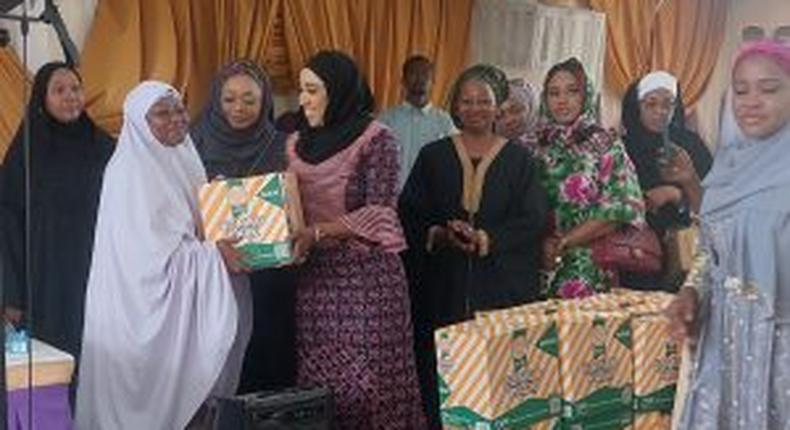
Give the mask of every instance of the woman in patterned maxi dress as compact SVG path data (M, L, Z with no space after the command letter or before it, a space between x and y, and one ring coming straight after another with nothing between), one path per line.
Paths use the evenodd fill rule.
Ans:
M328 386L335 395L336 429L421 429L425 427L415 367L408 295L405 273L398 253L405 248L405 241L396 213L398 178L397 144L391 131L372 119L373 101L368 87L353 61L344 54L334 51L325 51L314 56L300 73L300 103L310 126L292 136L287 145L289 168L298 178L307 227L295 234L296 257L305 260L299 270L297 285L297 325L298 383Z

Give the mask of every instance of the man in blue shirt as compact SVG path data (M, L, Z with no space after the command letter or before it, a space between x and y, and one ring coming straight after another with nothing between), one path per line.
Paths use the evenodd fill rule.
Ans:
M447 112L431 105L429 101L433 82L434 64L427 58L420 55L415 55L408 58L402 66L402 83L404 94L404 100L401 104L392 107L382 113L379 119L393 130L397 137L400 145L400 172L399 177L401 186L405 182L421 148L426 144L445 137L456 132L451 118Z

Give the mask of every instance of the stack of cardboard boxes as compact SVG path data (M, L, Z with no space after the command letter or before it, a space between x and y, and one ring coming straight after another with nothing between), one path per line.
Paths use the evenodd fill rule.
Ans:
M672 298L670 294L618 291L581 300L543 302L497 311L481 313L473 320L436 330L436 340L442 420L446 429L547 429L589 430L620 429L669 429L680 357L679 346L669 335L668 322L661 313Z
M436 331L437 362L442 420L446 429L554 429L562 410L557 326L552 318L539 315L525 315L522 319L511 324L494 324L481 326L474 320Z

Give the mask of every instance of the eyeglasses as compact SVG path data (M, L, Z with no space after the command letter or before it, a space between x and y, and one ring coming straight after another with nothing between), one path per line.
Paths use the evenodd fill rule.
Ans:
M146 116L151 120L162 122L176 120L180 120L187 116L187 110L181 101L174 97L165 97L152 106Z
M743 42L754 42L767 39L772 39L778 42L790 44L790 25L784 25L777 27L774 31L772 36L768 35L764 27L757 25L749 25L741 28L741 37Z
M167 121L175 119L180 119L187 115L186 109L182 107L176 107L174 108L165 108L153 109L149 111L148 116L152 119L160 121Z

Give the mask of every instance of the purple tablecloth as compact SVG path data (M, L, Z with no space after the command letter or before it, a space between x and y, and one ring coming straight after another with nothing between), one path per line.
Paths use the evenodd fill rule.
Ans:
M28 389L20 389L8 392L8 430L72 430L73 426L68 397L68 385L54 385L34 388L32 402L34 412L32 426L28 423Z

